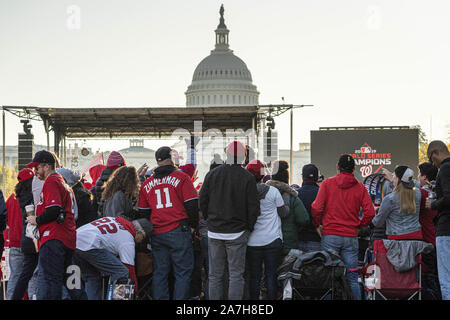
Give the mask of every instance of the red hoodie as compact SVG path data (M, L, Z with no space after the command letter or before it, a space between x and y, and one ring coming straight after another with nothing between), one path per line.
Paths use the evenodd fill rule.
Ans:
M313 221L316 227L323 225L322 235L334 235L352 237L356 237L358 233L358 229L367 227L375 214L374 206L368 193L364 185L356 180L353 174L342 172L334 177L326 179L321 184L316 199L312 204L312 215ZM359 214L362 207L363 212L363 216L360 220Z
M14 193L9 196L5 204L7 211L7 222L6 222L10 229L9 234L10 247L20 248L21 246L22 229L23 229L21 208L20 208L18 200L15 197Z

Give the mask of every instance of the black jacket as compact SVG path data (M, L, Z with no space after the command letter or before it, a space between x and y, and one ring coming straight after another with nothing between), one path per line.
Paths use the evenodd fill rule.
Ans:
M433 201L431 205L431 210L437 210L438 212L434 220L436 229L436 236L450 236L450 157L442 161L438 175L436 179L436 196L437 200Z
M91 192L85 188L80 181L75 184L72 187L76 201L78 209L78 218L76 222L76 229L84 225L97 219L97 214L93 206L93 202L91 199Z
M105 168L96 182L95 188L94 186L91 190L91 191L94 197L93 206L94 211L97 212L97 218L103 217L103 207L104 203L101 200L102 193L104 189L104 183L107 181L114 171L114 170L107 168Z
M21 249L24 254L34 254L36 253L35 246L32 239L25 236L26 231L27 221L26 219L27 217L25 209L25 206L32 204L34 204L33 199L33 195L31 191L27 192L26 191L16 196L18 199L19 205L21 209L22 215L22 219L23 227L21 239Z
M259 210L259 202L257 199L257 192L256 181L253 175L246 170L240 165L235 165L223 164L210 171L206 176L199 195L200 208L204 217L207 221L208 231L219 233L237 233L246 230L252 231L256 222Z

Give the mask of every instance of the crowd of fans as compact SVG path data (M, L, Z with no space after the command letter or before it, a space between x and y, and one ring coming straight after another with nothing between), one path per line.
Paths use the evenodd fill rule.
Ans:
M77 299L99 300L105 297L104 282L134 284L138 299L147 285L140 276L152 273L149 294L155 300L207 299L212 300L279 299L283 293L277 272L283 260L295 252L310 253L324 250L335 253L345 264L349 290L354 300L364 299L363 291L356 272L360 258L360 239L368 234L371 241L379 239L400 240L417 240L432 245L433 250L423 255L425 273L437 281L425 283L438 299L450 300L450 153L442 141L430 142L427 153L430 161L419 164L419 174L416 180L412 168L399 164L392 173L384 169L382 173L387 180L389 190L380 203L373 202L365 186L354 177L355 161L350 155L341 155L337 160L337 175L323 180L315 164L307 164L302 169L302 185L289 185L289 163L281 159L268 166L255 158L251 148L235 140L226 147L224 160L216 154L202 183L197 181L195 150L198 138L186 139L188 154L187 164L181 165L178 153L169 147L160 147L155 154L157 167L149 169L146 164L138 169L127 165L122 155L115 151L110 154L106 165L91 169L92 184L86 183L78 173L61 166L55 153L43 150L36 153L31 163L19 172L15 191L5 202L0 191L0 221L3 237L8 246L10 271L5 300L33 299L42 300ZM73 266L77 266L81 273L80 281L68 281Z

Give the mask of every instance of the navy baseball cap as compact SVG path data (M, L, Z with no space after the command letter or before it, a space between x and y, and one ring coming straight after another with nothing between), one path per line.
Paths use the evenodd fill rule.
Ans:
M161 161L171 158L172 154L172 150L170 147L164 146L162 147L160 147L155 153L155 157L158 162Z
M55 164L56 162L55 158L53 155L53 154L46 150L41 150L37 152L36 153L33 158L32 162L28 163L27 166L29 168L34 168L38 166L41 163Z
M304 179L308 179L316 181L319 177L319 171L317 167L313 164L307 164L303 166L302 171L302 176Z

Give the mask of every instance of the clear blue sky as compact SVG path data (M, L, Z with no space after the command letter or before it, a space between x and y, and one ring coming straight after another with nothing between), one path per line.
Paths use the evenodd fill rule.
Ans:
M314 108L295 111L294 143L309 141L309 131L324 126L420 125L430 138L432 122L432 139L447 139L445 125L450 123L450 36L450 2L446 0L308 0L245 0L203 0L183 1L137 0L129 1L107 0L42 0L38 1L16 0L0 0L0 105L24 105L65 107L132 106L184 106L186 90L196 66L214 48L214 30L218 24L220 3L225 5L225 23L230 30L230 46L234 53L245 61L252 74L254 83L260 92L260 104L277 104L284 96L286 103L313 104ZM289 118L288 114L276 119L281 148L289 148ZM22 130L19 119L7 115L7 145L17 144L17 132ZM35 142L45 144L46 137L41 125L34 124ZM111 144L96 143L91 146L110 148ZM128 146L127 140L113 145Z

